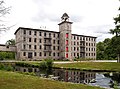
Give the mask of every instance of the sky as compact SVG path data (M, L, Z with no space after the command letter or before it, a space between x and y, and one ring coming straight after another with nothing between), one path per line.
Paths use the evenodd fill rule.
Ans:
M5 22L7 26L14 26L9 30L8 30L5 32L1 32L0 35L0 44L5 44L6 41L11 39L15 39L15 37L14 33L17 29L19 27L23 27L39 29L41 28L45 30L57 31L58 32L59 31L59 27L58 25L61 21L61 17L65 12L69 15L71 23L72 22L73 22L72 27L72 33L75 34L84 35L93 36L97 37L97 42L102 41L106 38L111 38L112 36L112 35L108 33L110 29L113 29L115 25L114 26L114 22L113 17L115 17L119 14L118 9L120 5L120 4L119 0L4 0L5 2L5 6L9 7L10 6L11 7L10 14L8 14L2 18Z

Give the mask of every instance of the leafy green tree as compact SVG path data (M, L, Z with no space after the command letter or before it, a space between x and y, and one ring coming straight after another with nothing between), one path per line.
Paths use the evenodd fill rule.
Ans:
M112 40L112 44L111 44L114 49L114 50L118 57L118 62L120 62L120 14L118 14L118 16L114 18L115 23L114 21L115 24L115 28L114 29L110 29L110 32L108 32L114 35L115 33L116 38L115 36ZM117 10L120 11L120 8Z
M15 45L15 40L13 39L9 40L6 42L6 45Z

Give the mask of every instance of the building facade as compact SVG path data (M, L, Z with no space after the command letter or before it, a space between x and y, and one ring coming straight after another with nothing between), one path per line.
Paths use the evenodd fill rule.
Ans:
M20 27L16 30L15 34L16 40L16 48L17 52L16 54L16 58L22 60L42 60L47 58L58 59L62 60L63 59L67 59L71 60L78 57L83 58L89 58L96 59L96 37L90 36L86 36L82 35L74 34L71 33L72 28L72 22L69 21L69 17L65 12L61 18L61 23L57 24L59 25L59 32L44 30L40 29L36 29Z

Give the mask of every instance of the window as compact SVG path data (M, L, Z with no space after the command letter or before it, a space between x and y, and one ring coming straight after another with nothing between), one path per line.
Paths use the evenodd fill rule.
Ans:
M34 35L38 34L36 33L38 32L34 31Z
M34 56L37 56L37 54L38 53L34 52Z
M41 32L39 32L39 36L42 36Z
M90 42L89 45L90 47Z
M86 41L88 41L88 38L86 36Z
M59 47L58 45L58 49L59 51Z
M54 32L53 37L55 37L55 33Z
M40 51L39 56L42 56L42 53Z
M68 33L66 33L66 38L68 38Z
M51 33L49 33L49 37L51 37Z
M68 45L68 40L66 40L66 45Z
M88 48L86 48L86 51L88 51Z
M51 52L49 52L49 56L51 56Z
M68 58L68 53L66 53L66 58Z
M31 38L29 38L29 42L31 42Z
M74 42L74 45L76 45L76 42Z
M23 49L26 49L26 45L23 45Z
M77 45L79 45L79 42L77 42Z
M59 35L58 33L58 37L59 39Z
M88 46L88 43L86 43L86 46Z
M86 53L86 57L88 54L89 53Z
M59 41L58 39L58 43L59 45Z
M36 38L34 38L34 42L36 43Z
M55 50L55 46L53 46L53 50Z
M76 56L74 52L74 58Z
M80 40L82 40L82 37L80 37Z
M34 49L37 49L36 45L34 45Z
M23 37L25 43L26 39L24 36L24 39Z
M58 55L59 57L59 52Z
M39 39L39 43L41 43L41 39Z
M26 56L26 52L23 52L23 56Z
M29 35L31 35L31 31L29 31Z
M55 44L55 40L53 40L53 44Z
M66 52L68 52L68 47L66 47Z
M44 31L44 35L46 38L46 33Z
M24 31L24 34L26 34L26 30L22 30Z
M79 40L79 37L77 37L77 40Z
M53 53L53 56L55 56L55 53Z
M77 47L77 51L79 51L79 47Z
M40 44L39 49L41 49L42 48Z
M44 53L44 56L46 56L46 53Z
M31 49L31 45L29 45L29 49Z
M75 37L74 35L74 39L75 41Z
M76 48L74 46L74 51L76 51Z

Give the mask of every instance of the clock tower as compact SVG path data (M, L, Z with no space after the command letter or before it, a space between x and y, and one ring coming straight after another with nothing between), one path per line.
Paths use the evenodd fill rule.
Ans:
M72 37L71 32L71 26L72 22L69 21L69 17L67 13L64 13L61 18L61 23L57 24L59 25L60 39L60 50L61 52L60 53L61 59L67 59L71 60L71 35Z

